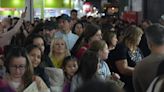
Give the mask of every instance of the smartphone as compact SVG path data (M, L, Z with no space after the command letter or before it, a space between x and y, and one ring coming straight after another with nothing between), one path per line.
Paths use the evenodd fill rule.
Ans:
M25 8L25 13L27 10L27 5Z

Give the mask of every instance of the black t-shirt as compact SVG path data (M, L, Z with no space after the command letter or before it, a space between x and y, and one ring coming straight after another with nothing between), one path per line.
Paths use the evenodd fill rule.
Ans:
M143 34L140 42L139 47L140 48L142 52L144 57L148 56L149 54L150 56L150 49L148 47L147 40L145 34Z
M115 65L115 61L116 62L119 60L126 59L128 64L128 66L133 67L135 66L137 62L140 62L142 58L142 54L139 48L137 49L135 53L131 53L131 52L128 48L124 43L119 43L114 50L111 51L108 57L108 60L110 63L114 72L118 72L119 74L119 72L116 67Z
M125 86L128 86L126 87L132 90L133 89L132 82L132 76L130 76L122 75L118 70L115 64L118 60L126 59L128 64L128 66L133 67L135 67L136 63L140 61L141 61L142 57L142 54L140 50L139 51L139 47L135 52L136 53L131 53L131 52L126 45L122 42L118 44L117 44L116 48L110 52L110 54L108 56L108 61L106 61L110 63L110 65L111 71L114 72L118 73L120 76L122 81L125 82Z

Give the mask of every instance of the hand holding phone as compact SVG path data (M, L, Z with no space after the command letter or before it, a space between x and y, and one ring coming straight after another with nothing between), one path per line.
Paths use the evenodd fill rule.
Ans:
M25 18L27 9L27 5L25 8L25 11L21 14L21 18Z
M27 5L25 8L25 12L24 10L25 14L27 10Z

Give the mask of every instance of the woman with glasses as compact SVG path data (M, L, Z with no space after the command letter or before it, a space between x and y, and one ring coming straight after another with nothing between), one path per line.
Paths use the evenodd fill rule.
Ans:
M4 75L4 80L6 80L13 89L17 92L23 92L31 83L35 82L37 87L37 90L39 90L39 92L49 92L49 89L48 88L40 77L36 76L33 75L33 69L31 64L27 56L26 52L23 48L17 47L12 47L14 48L10 49L5 57L6 61L5 60L5 65L7 72L5 76Z

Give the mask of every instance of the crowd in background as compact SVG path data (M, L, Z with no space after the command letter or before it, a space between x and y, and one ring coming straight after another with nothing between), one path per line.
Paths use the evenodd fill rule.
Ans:
M164 92L164 68L163 70L164 62L164 24L163 26L164 18L162 15L159 22L160 23L153 23L149 20L143 20L141 24L131 23L122 20L117 16L108 13L100 18L95 18L91 16L84 16L80 18L77 17L78 12L76 10L72 10L69 17L66 13L59 16L55 16L45 20L37 18L36 17L32 23L24 20L26 14L23 12L20 18L15 17L11 17L4 18L0 24L0 78L1 76L0 85L0 89L3 92L23 92L35 84L37 88L38 92L93 92L91 91L100 92Z

